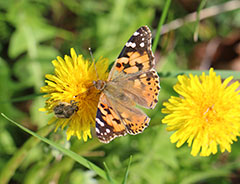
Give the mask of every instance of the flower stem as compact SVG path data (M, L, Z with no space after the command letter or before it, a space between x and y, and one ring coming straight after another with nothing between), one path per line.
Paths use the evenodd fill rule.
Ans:
M154 40L152 49L153 53L155 53L160 37L161 29L164 22L166 18L168 11L169 8L171 3L171 0L167 0L167 1L164 7L162 15L159 22L155 38Z
M198 39L199 29L200 16L200 12L203 8L205 5L207 1L208 0L202 0L197 10L197 17L195 29L194 34L194 40L196 43Z

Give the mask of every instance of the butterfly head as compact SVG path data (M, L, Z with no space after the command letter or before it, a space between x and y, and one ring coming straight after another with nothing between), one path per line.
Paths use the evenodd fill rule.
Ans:
M101 91L105 88L106 84L106 82L102 80L96 80L98 81L93 81L93 84L96 89Z

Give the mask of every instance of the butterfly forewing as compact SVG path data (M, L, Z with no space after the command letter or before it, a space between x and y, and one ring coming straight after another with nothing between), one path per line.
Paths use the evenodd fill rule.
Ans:
M126 80L119 82L118 86L120 86L127 95L134 101L138 104L144 107L153 109L157 103L158 101L158 95L160 90L159 79L157 72L153 69L150 70L146 72L142 73L141 73L135 76L130 77Z
M133 74L133 75L137 73L147 71L154 67L155 63L154 56L151 50L151 41L152 37L150 29L146 26L142 26L144 27L139 28L131 37L125 45L122 50L122 51L115 62L111 71L109 75L108 80L119 80L119 78L124 77L125 77L125 75Z

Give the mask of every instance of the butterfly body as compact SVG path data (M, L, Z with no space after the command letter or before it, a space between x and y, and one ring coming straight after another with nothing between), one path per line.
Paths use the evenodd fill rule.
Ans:
M155 62L153 54L151 50L151 34L150 30L147 26L143 26L136 31L129 40L124 47L118 58L115 62L109 74L107 81L103 81L99 80L94 82L94 86L101 91L96 118L96 133L100 141L104 143L108 143L116 137L123 136L128 133L134 135L140 133L148 126L150 119L146 114L136 107L136 104L140 105L146 108L154 108L157 102L160 88L159 83L159 78L156 71L154 69Z

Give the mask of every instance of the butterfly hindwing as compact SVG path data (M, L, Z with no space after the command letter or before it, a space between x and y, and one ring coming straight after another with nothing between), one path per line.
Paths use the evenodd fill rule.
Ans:
M112 106L107 99L106 95L103 92L100 97L100 98L97 111L96 120L96 133L98 137L99 140L104 143L108 143L109 142L116 137L123 136L127 133L126 130L125 126L123 125L119 116L113 109Z
M130 106L125 103L125 104L118 101L115 101L115 104L116 112L119 114L121 121L124 125L126 127L127 133L134 135L140 133L147 127L148 127L150 119L146 114L139 109L135 108L134 106Z

